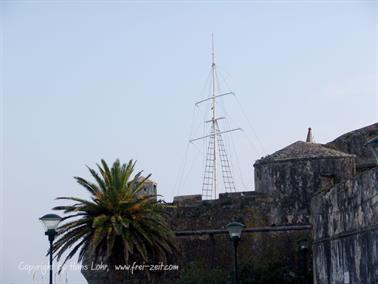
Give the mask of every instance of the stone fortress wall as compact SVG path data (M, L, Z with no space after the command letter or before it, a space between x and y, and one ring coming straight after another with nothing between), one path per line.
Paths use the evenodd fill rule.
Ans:
M321 192L312 199L313 250L315 268L314 275L317 283L378 283L378 171L378 166L360 174L355 178L341 183L326 192Z
M370 126L345 134L328 144L327 146L356 155L357 169L357 174L353 177L330 188L321 188L312 200L311 209L311 217L313 240L314 279L316 283L378 283L378 168L372 154L365 145L371 135L376 135L378 128L378 123Z
M255 191L221 195L218 200L202 201L200 195L175 197L172 208L168 209L170 224L175 231L221 229L230 221L236 217L248 227L275 226L297 224L313 224L313 232L279 232L243 234L240 246L240 262L258 266L263 262L281 262L291 275L299 276L298 263L299 259L298 242L304 239L314 240L314 283L345 283L349 279L363 279L368 282L349 282L353 283L378 283L377 246L376 210L377 202L376 196L378 185L374 157L365 146L369 134L378 130L378 123L370 126L348 133L325 145L311 142L298 141L255 162ZM226 235L210 235L178 237L178 243L181 256L180 261L186 266L191 262L202 262L210 268L218 267L231 270L232 258L232 247ZM369 232L355 234L348 238L343 235L369 228ZM354 257L369 257L371 262L357 262ZM370 200L369 204L361 203L361 196ZM345 208L337 214L332 213L334 208ZM343 264L333 264L341 260ZM308 269L313 267L310 261ZM368 224L373 227L361 226Z
M182 200L174 203L176 207L169 209L170 223L174 231L190 231L222 229L235 217L249 228L270 226L274 225L276 212L271 209L279 205L279 200L275 200L272 196L262 193L252 191L242 193L220 194L219 199L202 201L197 200L187 203ZM242 240L239 244L239 262L241 267L266 267L270 265L285 266L288 274L294 277L300 273L298 266L298 240L311 238L310 231L293 231L291 232L277 232L243 233ZM181 236L177 238L180 253L179 260L180 267L187 267L192 263L199 263L209 269L220 269L224 271L233 271L233 247L227 234L201 234L203 235ZM289 221L285 224L290 225Z

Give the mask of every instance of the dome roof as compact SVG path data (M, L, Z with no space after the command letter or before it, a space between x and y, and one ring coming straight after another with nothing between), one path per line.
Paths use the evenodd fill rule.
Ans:
M298 141L272 154L262 158L256 162L256 164L261 163L281 161L297 159L321 158L338 157L354 157L354 155L348 154L343 152L328 148L321 144L315 143L311 143L300 141Z

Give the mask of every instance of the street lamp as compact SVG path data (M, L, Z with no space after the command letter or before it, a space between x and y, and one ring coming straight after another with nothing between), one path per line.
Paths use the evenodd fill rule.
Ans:
M366 144L371 150L374 155L375 158L377 163L378 163L378 136L376 136L369 140Z
M45 228L45 235L47 235L50 243L50 252L49 250L50 256L50 282L48 283L52 284L53 274L52 262L53 254L52 247L53 249L53 242L55 237L57 233L56 229L58 225L62 218L59 216L55 214L47 214L38 219L44 224Z
M245 225L239 222L234 221L230 223L226 226L226 227L229 233L231 241L233 242L234 248L234 274L235 284L239 284L238 268L237 257L237 250L238 242L240 241L241 237L242 230L245 226Z
M306 239L301 239L303 240L299 240L298 244L300 252L301 252L302 256L303 274L304 282L302 283L307 284L308 282L308 275L307 271L308 267L307 262L307 255L309 248L308 240Z

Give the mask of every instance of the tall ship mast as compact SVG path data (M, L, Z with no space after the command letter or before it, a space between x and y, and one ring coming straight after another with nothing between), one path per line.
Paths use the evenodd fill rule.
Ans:
M210 125L209 134L201 137L189 140L191 143L199 140L208 139L208 143L206 157L205 166L203 174L202 191L202 199L216 199L219 189L218 175L222 175L225 192L236 192L236 189L227 153L222 135L231 132L241 130L241 128L238 128L221 131L218 121L227 118L223 116L217 116L217 100L221 97L231 95L235 95L233 92L221 93L217 87L217 72L215 60L214 45L214 38L212 33L212 52L211 75L211 91L209 97L195 103L196 107L197 106L205 102L211 101L211 119L204 122Z

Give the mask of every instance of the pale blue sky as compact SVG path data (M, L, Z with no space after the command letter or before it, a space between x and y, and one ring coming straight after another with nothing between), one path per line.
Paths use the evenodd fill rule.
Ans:
M223 112L222 103L226 106L230 125L224 124L224 128L238 126L244 129L244 133L236 133L227 141L234 144L230 152L234 166L239 161L235 176L238 188L253 188L253 161L306 136L307 127L312 126L317 143L326 143L341 134L377 121L376 83L377 79L377 1L285 1L193 2L63 1L1 1L2 56L2 178L1 239L2 243L0 283L31 283L32 275L18 270L20 262L36 265L48 262L44 255L48 242L37 219L56 205L55 197L73 195L86 196L86 192L74 183L73 176L88 177L85 165L94 166L102 157L111 163L116 158L126 161L132 158L138 160L138 169L144 169L158 184L159 193L168 201L175 195L201 193L202 144L189 147L184 179L180 179L188 138L202 135L203 109L194 111L194 102L205 97L204 87L210 66L210 36L215 33L217 63L224 79L221 83L225 91L236 91L237 99L224 97L219 109ZM69 271L69 283L84 283L80 273ZM195 130L189 135L192 123Z

